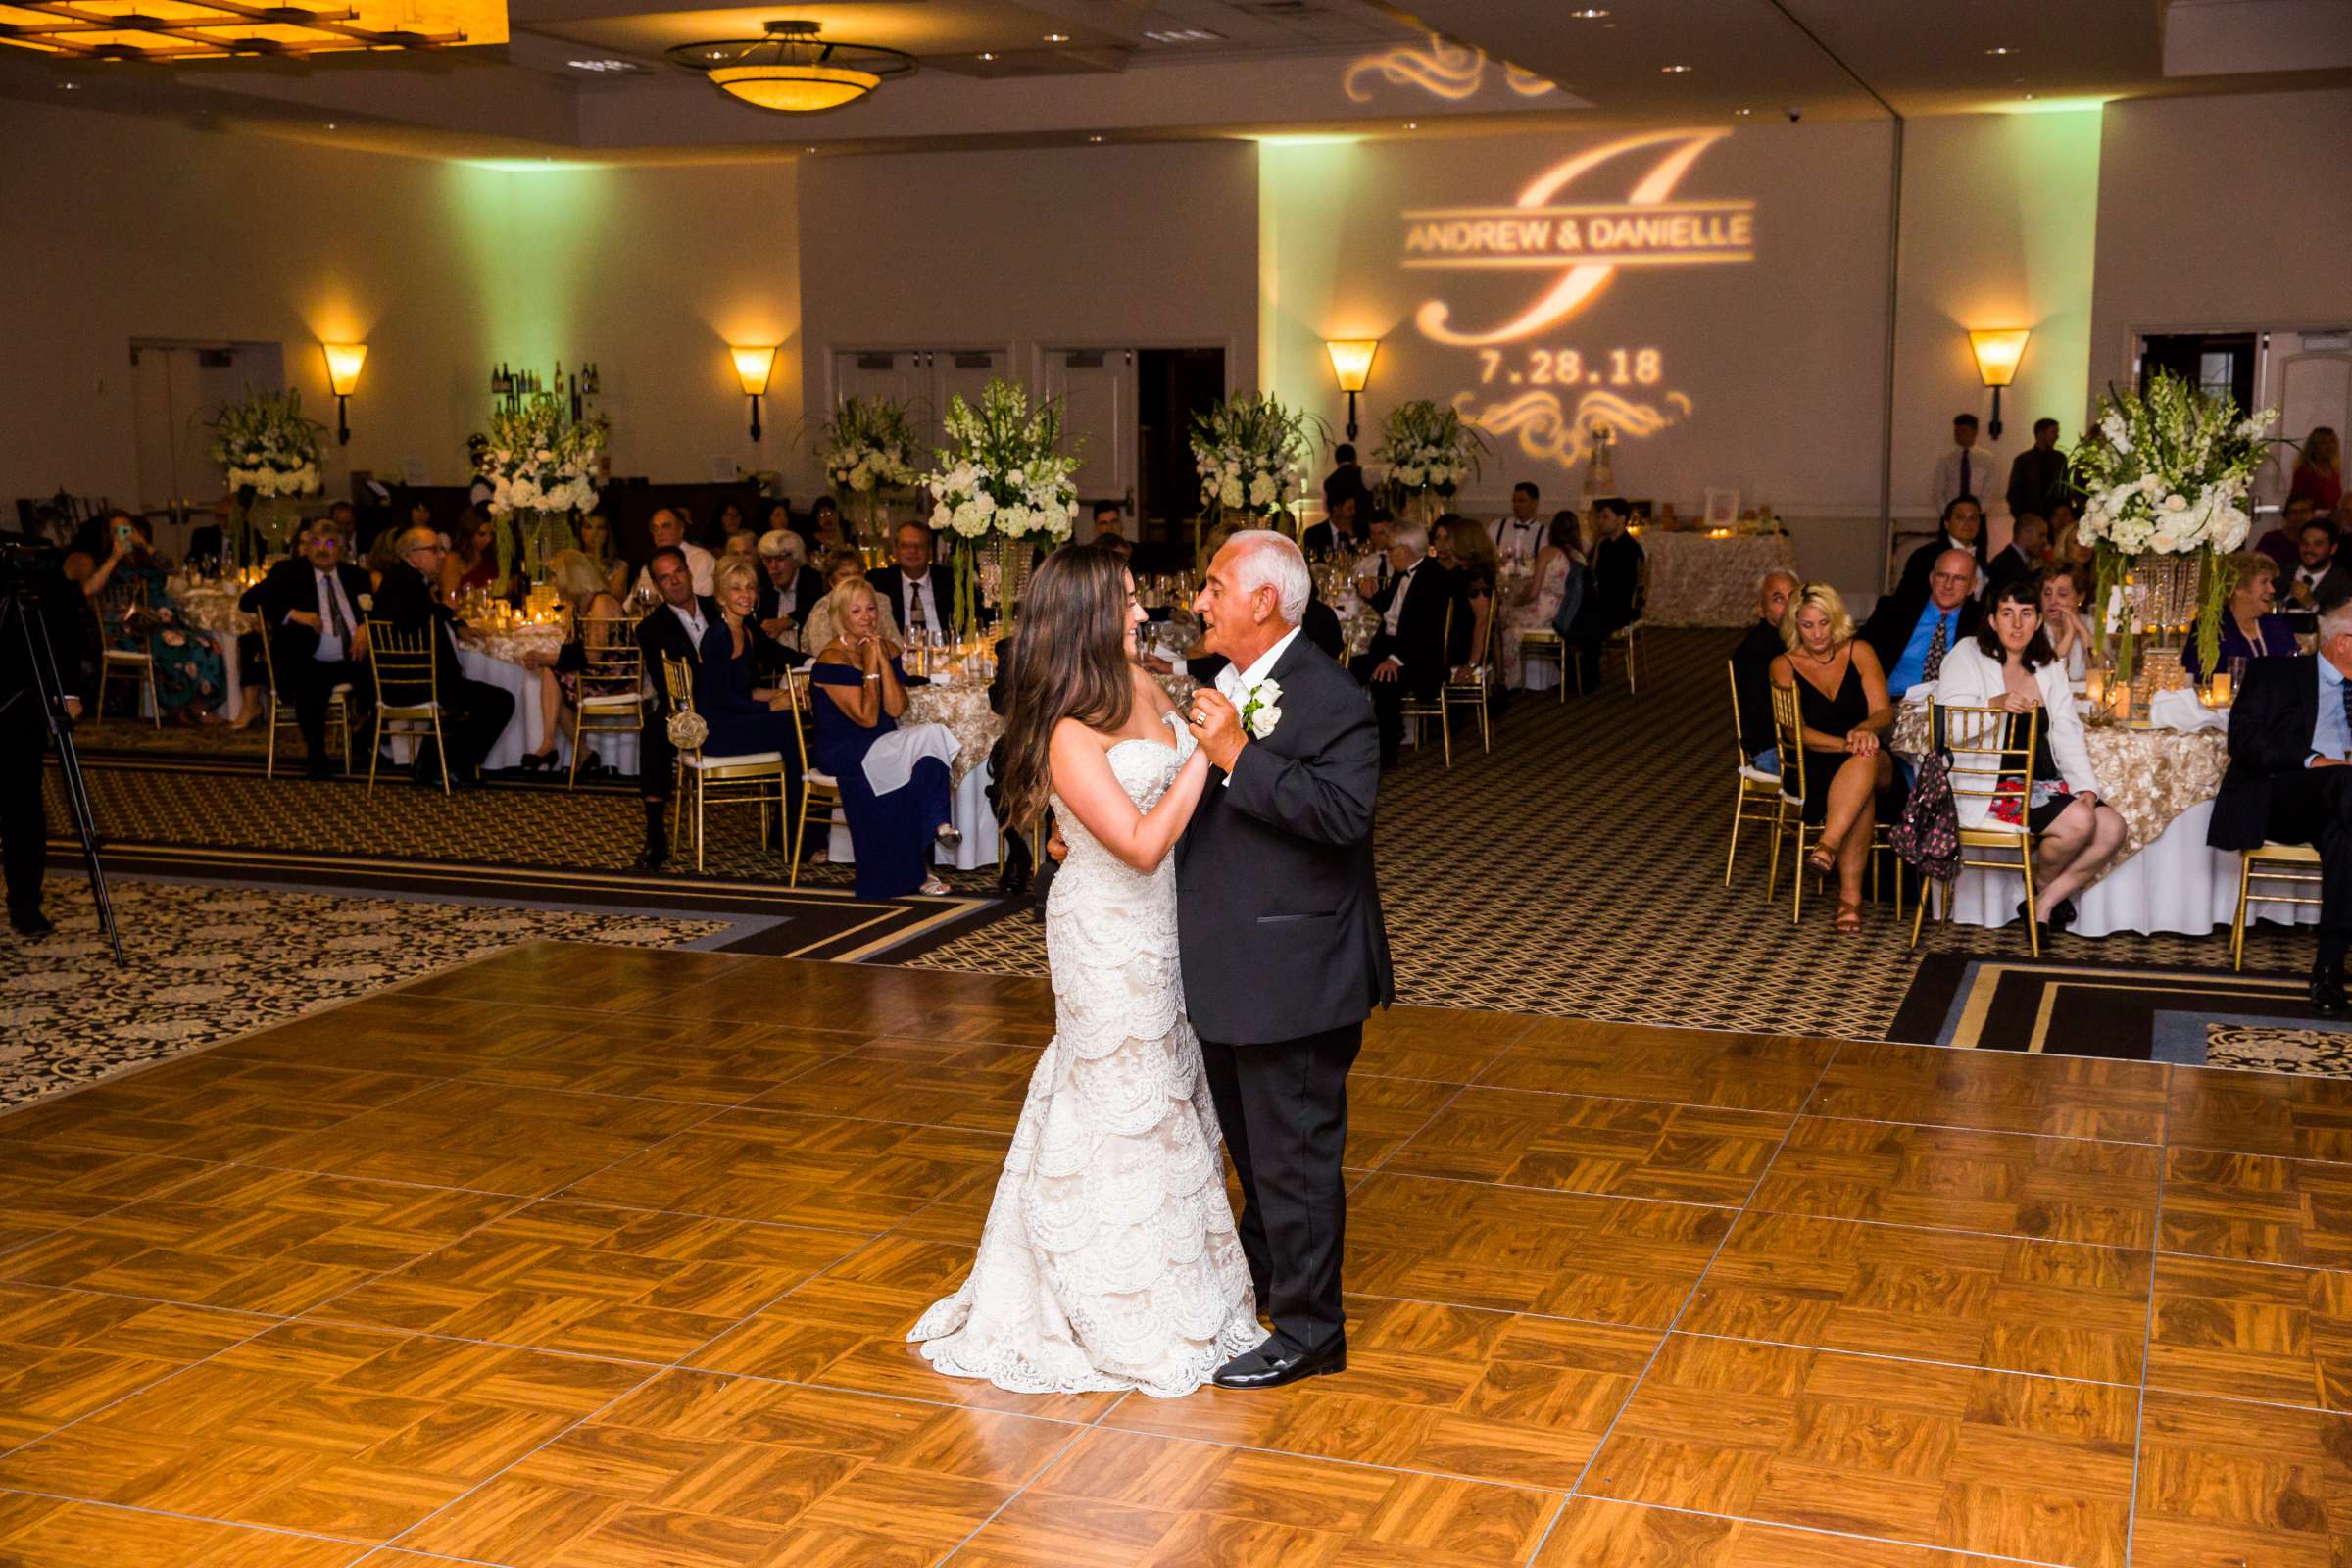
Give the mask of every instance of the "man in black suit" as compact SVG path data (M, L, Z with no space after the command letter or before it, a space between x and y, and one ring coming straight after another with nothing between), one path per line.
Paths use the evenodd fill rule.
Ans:
M1126 538L1122 527L1123 506L1119 500L1105 499L1096 502L1092 510L1095 543L1102 543L1111 538Z
M657 870L668 859L668 846L664 816L675 783L675 751L668 740L667 725L672 711L663 665L664 658L697 667L706 634L722 619L715 599L695 594L691 563L683 550L674 545L657 548L646 570L662 603L642 618L635 632L652 697L641 707L640 780L645 812L645 845L639 863L640 869Z
M2050 531L2046 517L2034 513L2026 513L2015 517L2011 543L1991 558L1986 567L1987 590L2011 578L2029 576L2039 570L2049 551Z
M1358 459L1357 448L1351 443L1340 443L1334 450L1335 468L1322 484L1327 513L1336 511L1340 498L1347 495L1365 496L1368 490Z
M2231 709L2228 741L2230 762L2210 818L2208 843L2214 849L2243 852L2268 841L2316 845L2321 857L2322 900L2318 944L2310 979L2310 1004L2321 1016L2340 1015L2347 1005L2342 971L2348 943L2352 943L2352 602L2338 600L2319 614L2316 655L2259 658L2250 662Z
M2033 445L2013 459L2005 494L2011 516L2019 518L2032 514L2045 517L2054 499L2064 490L2068 466L2066 455L2056 450L2060 427L2058 419L2042 416L2033 426Z
M1631 505L1622 498L1607 498L1594 502L1592 514L1598 539L1593 552L1589 612L1578 618L1583 632L1576 643L1579 694L1598 691L1602 651L1608 636L1632 623L1642 612L1640 578L1644 552L1629 531Z
M1266 1389L1347 1367L1344 1307L1346 1085L1370 1009L1393 1001L1393 980L1372 851L1380 747L1371 705L1345 672L1298 632L1312 580L1298 547L1270 530L1247 530L1218 551L1197 603L1211 649L1231 662L1216 686L1197 692L1186 714L1213 770L1176 856L1180 950L1188 1014L1200 1035L1203 1067L1245 1199L1237 1229L1272 1335L1213 1375L1222 1389Z
M336 686L347 686L346 710L356 733L361 710L367 643L366 619L374 608L368 570L344 559L351 541L341 524L330 517L310 524L302 540L300 556L279 561L239 602L259 618L269 644L278 700L292 705L308 753L307 777L325 778L331 770L324 739L325 715Z
M1789 601L1800 585L1794 572L1778 568L1765 573L1759 584L1757 620L1731 656L1739 729L1746 761L1777 775L1779 768L1771 703L1769 669L1773 661L1788 651L1780 626Z
M2320 607L2352 596L2352 571L2340 558L2338 535L2331 519L2315 516L2304 524L2296 537L2298 560L2292 571L2281 574L2278 593L2280 612L2293 619L2299 632L2309 630Z
M1377 716L1380 765L1392 767L1398 761L1403 726L1401 708L1406 695L1434 698L1453 667L1468 657L1472 626L1457 579L1427 553L1428 530L1413 523L1396 528L1389 556L1392 577L1368 602L1383 619L1366 652L1353 661L1350 671L1369 688Z
M1891 695L1898 701L1912 686L1938 678L1942 657L1976 631L1981 617L1981 603L1973 597L1977 572L1975 560L1965 549L1947 548L1936 558L1927 575L1923 600L1915 603L1897 595L1883 596L1859 634L1879 657Z
M448 776L452 786L479 784L481 764L514 715L514 698L499 687L466 677L458 657L458 618L435 596L430 583L439 576L444 551L435 532L426 528L410 528L401 536L399 560L386 568L368 616L406 632L427 629L435 659L435 682L442 737L448 749ZM415 783L429 788L442 777L429 740L419 747L414 765ZM421 702L426 696L423 686L387 686L385 696L392 703Z
M1304 529L1301 544L1306 556L1317 560L1335 556L1352 558L1362 553L1367 546L1359 522L1365 498L1356 491L1344 491L1330 499L1327 518Z
M910 520L899 524L894 541L895 564L868 572L868 580L881 600L891 608L898 627L910 644L926 632L952 629L955 617L955 577L947 566L935 563L932 530L921 522Z
M21 554L18 568L25 579L19 604L4 611L14 621L0 640L0 862L11 928L20 936L34 940L55 930L41 908L48 830L44 797L44 763L52 721L69 729L81 715L92 684L78 635L88 613L77 587L64 576L62 555L35 537L10 534L0 541ZM45 711L35 662L52 666L58 684L56 708ZM41 625L31 619L34 605L39 607Z
M1944 551L1956 549L1969 553L1977 566L1978 589L1984 585L1984 567L1988 559L1982 507L1974 497L1963 497L1955 499L1944 507L1938 534L1913 551L1908 557L1892 597L1909 603L1914 612L1930 598L1928 580L1935 562Z

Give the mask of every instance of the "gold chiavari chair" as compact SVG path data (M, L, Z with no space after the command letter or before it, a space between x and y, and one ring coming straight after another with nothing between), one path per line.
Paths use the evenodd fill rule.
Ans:
M2322 882L2320 852L2313 846L2266 841L2258 849L2242 852L2240 883L2231 931L2232 970L2242 969L2243 948L2249 906L2256 903L2319 907L2323 899L2308 894L2255 893L2251 885L2260 882L2317 890Z
M582 737L587 734L636 734L641 731L645 699L643 654L635 640L637 618L625 614L611 616L579 615L574 623L584 662L576 680L578 700L573 709L570 735L571 757L567 789L574 788L585 750Z
M1555 700L1564 705L1569 679L1565 643L1557 631L1548 626L1523 629L1519 635L1520 657L1523 668L1531 661L1548 662L1556 671Z
M146 580L134 577L120 581L111 579L100 595L100 615L104 630L99 710L103 711L105 690L114 682L127 680L136 686L156 726L161 728L162 712L153 656L142 648L114 647L114 639L123 634L145 636L144 621L148 606Z
M2022 715L1991 708L1942 705L1930 700L1929 733L1947 755L1953 802L1975 799L1994 802L2013 785L2022 815L2028 808L2041 715L2038 710ZM2037 958L2039 923L2034 916L2036 837L2023 821L2014 826L1989 816L1982 826L1959 828L1960 867L2019 872L2023 875L2030 952ZM1955 881L1937 886L1941 914L1946 923L1951 919ZM1923 886L1913 923L1911 944L1916 949L1928 898ZM1999 858L1969 858L1972 850L1999 854Z
M693 796L693 831L697 871L704 869L707 808L717 806L755 804L760 813L760 845L768 844L768 803L772 798L776 808L776 837L780 843L785 834L786 774L781 751L710 757L700 747L676 747L677 787L673 789L671 833L674 841L682 826L686 795ZM663 657L662 668L672 713L693 712L692 669L685 662Z
M792 693L795 736L802 763L803 799L799 814L791 830L788 887L795 887L807 829L812 812L822 808L827 824L844 806L844 797L837 777L815 769L809 754L808 730L813 721L813 694L807 664L789 671L789 685Z
M280 699L274 669L273 638L265 629L258 634L262 646L270 713L265 775L272 778L281 731L299 731L299 725L292 702ZM351 740L350 700L354 687L348 682L339 682L331 688L325 711L324 727L330 738L339 737L345 774L351 771Z
M1803 803L1807 793L1808 755L1804 746L1801 711L1796 689L1771 685L1775 743L1782 771L1777 782L1773 843L1767 888L1768 901L1776 889L1784 843L1792 832L1792 923L1801 923L1802 892L1808 848L1819 840L1820 826L1803 821ZM1880 857L1885 854L1893 863L1891 874L1895 919L1900 922L1903 894L1900 862L1895 859L1887 827L1873 816L1868 895L1875 904L1880 898ZM1748 770L1743 750L1741 759L1743 777ZM1817 890L1825 879L1816 873Z
M1442 720L1449 734L1451 710L1456 706L1465 706L1475 710L1482 741L1482 751L1491 753L1491 724L1489 699L1493 673L1491 652L1494 642L1494 627L1501 609L1499 596L1491 597L1487 615L1477 629L1465 679L1449 677L1439 693Z
M1638 695L1639 639L1643 626L1643 615L1650 584L1650 565L1646 553L1639 563L1634 620L1605 637L1602 650L1603 661L1611 648L1622 648L1629 695Z
M1450 768L1450 733L1444 690L1442 685L1438 692L1426 698L1407 692L1401 700L1399 712L1410 729L1416 749L1422 744L1422 723L1427 720L1435 720L1441 733L1446 766ZM1445 612L1441 648L1449 653L1455 605L1449 601Z
M1776 881L1781 824L1786 816L1780 777L1755 767L1749 760L1756 750L1741 730L1738 669L1736 663L1726 661L1731 679L1737 752L1736 795L1729 855L1727 858L1726 885L1732 883L1742 823L1752 822L1773 829L1772 859L1768 876L1767 895Z
M399 736L432 740L445 795L450 793L449 765L438 698L438 672L433 640L440 632L431 620L414 629L371 618L367 623L370 667L377 697L376 745L371 749L368 792L373 791L383 743ZM391 694L397 689L405 700L395 701ZM415 701L420 691L425 700Z

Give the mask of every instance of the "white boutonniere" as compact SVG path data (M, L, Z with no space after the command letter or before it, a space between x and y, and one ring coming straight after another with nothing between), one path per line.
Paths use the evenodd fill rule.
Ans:
M1278 682L1268 679L1249 688L1241 711L1241 722L1246 733L1252 739L1262 740L1272 733L1281 720L1282 714L1279 703L1283 692Z
M372 594L363 593L358 596L357 601L358 608L364 612L371 611L373 607Z

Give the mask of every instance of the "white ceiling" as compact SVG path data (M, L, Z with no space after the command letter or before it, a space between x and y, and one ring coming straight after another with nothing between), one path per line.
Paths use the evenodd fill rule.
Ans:
M1800 113L1810 119L1906 117L2062 105L2159 94L2352 83L2352 0L794 0L720 8L702 0L510 0L511 43L439 55L339 55L303 63L82 66L0 48L0 95L178 118L199 124L427 156L662 160L792 156L814 150L1030 144L1341 130L1361 134L1449 134L1551 122L1609 126ZM858 105L821 117L780 117L741 106L662 57L679 42L757 35L767 19L818 20L828 36L911 52L921 69ZM579 62L609 62L625 69L589 73Z

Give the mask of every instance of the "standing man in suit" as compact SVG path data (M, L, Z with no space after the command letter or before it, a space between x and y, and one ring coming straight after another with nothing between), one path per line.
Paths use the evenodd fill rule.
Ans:
M705 637L722 620L715 599L695 592L691 566L681 547L658 548L648 564L648 574L662 603L641 619L635 634L652 695L642 707L640 782L645 813L645 846L638 864L641 869L658 870L668 858L668 844L664 816L675 783L675 752L668 739L667 724L673 710L662 662L666 658L699 667Z
M955 618L955 575L944 565L934 563L933 531L923 522L910 520L900 523L894 538L895 564L868 572L868 580L881 600L892 608L896 624L911 644L926 632L950 629Z
M2050 547L2050 528L2046 518L2035 513L2029 512L2015 515L2011 543L1991 558L1986 567L1987 589L2009 578L2032 575L2042 568Z
M2332 1017L2345 1011L2344 957L2352 936L2352 601L2337 600L2319 613L2316 655L2254 659L2232 705L2228 739L2230 764L2213 808L2207 843L2214 849L2243 852L2269 841L2314 845L2321 853L2322 907L2309 995L2314 1013Z
M1339 499L1345 495L1364 496L1367 490L1355 446L1351 443L1340 443L1334 450L1335 468L1325 479L1322 486L1328 513L1336 510Z
M2056 418L2042 417L2034 421L2033 445L2014 458L2006 488L2006 502L2013 519L2031 514L2046 517L2053 501L2065 488L2068 459L2056 449L2061 426Z
M350 540L342 525L330 516L308 526L299 557L278 561L248 597L268 638L278 701L292 704L308 755L306 777L325 778L331 770L324 740L325 714L336 686L349 686L345 710L356 732L362 707L363 665L367 656L366 618L374 608L368 572L345 559Z
M1347 1368L1341 1271L1345 1255L1347 1083L1371 1007L1389 1005L1394 988L1373 853L1379 740L1366 698L1335 663L1298 634L1312 580L1299 549L1269 529L1236 533L1214 557L1195 607L1227 669L1189 703L1187 719L1213 770L1176 856L1179 945L1187 1011L1200 1038L1203 1069L1245 1200L1236 1229L1272 1334L1213 1374L1219 1388L1259 1391Z
M1932 498L1939 513L1964 496L1981 502L1995 491L1994 459L1976 450L1980 422L1974 413L1964 413L1953 418L1954 449L1938 460L1933 479Z
M457 636L462 622L435 597L431 584L439 576L444 551L436 533L426 528L410 528L400 539L400 558L384 571L371 616L406 632L426 629L434 653L436 696L441 708L441 732L448 749L449 778L453 787L480 784L480 768L514 713L514 698L502 688L466 677L459 660ZM440 779L430 741L417 749L413 779L420 787L429 787ZM421 687L392 688L385 695L394 703L421 702L425 695Z
M1467 658L1472 633L1466 604L1453 614L1449 639L1447 614L1461 600L1459 585L1441 564L1428 556L1428 532L1419 523L1396 527L1389 556L1392 577L1368 602L1383 619L1366 652L1354 661L1350 670L1370 689L1378 725L1378 758L1383 768L1398 761L1403 724L1401 709L1405 696L1434 697L1453 667ZM1306 611L1302 603L1288 623L1295 626Z

